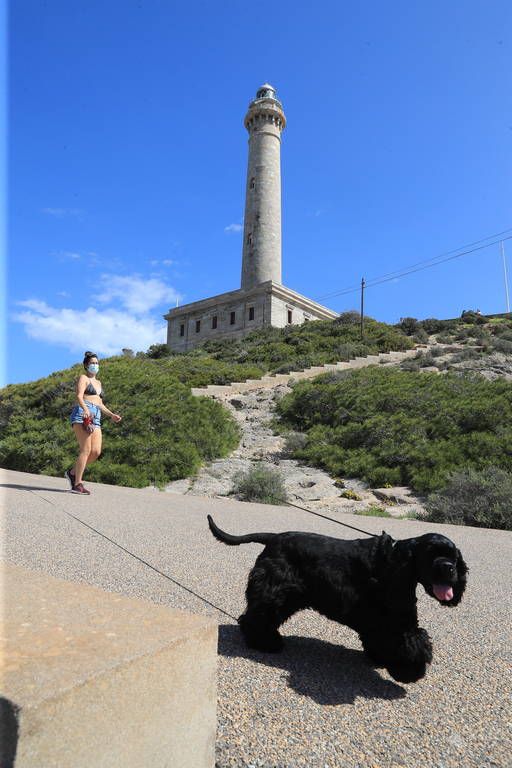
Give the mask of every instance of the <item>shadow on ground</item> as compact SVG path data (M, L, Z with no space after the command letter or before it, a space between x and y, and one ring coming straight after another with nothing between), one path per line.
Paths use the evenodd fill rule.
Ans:
M323 705L352 704L358 696L369 699L397 699L405 697L407 693L405 688L381 676L372 665L363 652L317 639L294 636L286 636L284 650L275 654L260 652L247 648L237 626L229 625L219 625L219 655L229 658L244 658L266 666L284 670L288 675L288 686L302 696L306 696Z
M4 483L0 483L0 488L8 488L31 492L34 491L50 491L56 493L71 493L69 488L64 489L60 489L53 487L45 487L39 486L23 485Z
M18 722L19 708L12 702L6 698L0 696L0 764L1 768L12 768L14 767L18 741Z

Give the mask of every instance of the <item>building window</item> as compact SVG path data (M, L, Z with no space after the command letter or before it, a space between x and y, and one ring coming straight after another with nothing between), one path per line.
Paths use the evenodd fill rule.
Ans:
M200 320L196 320L195 325L195 329L196 333L198 333L200 332L200 328L201 322Z
M250 189L254 189L255 187L255 179L253 176L250 181Z
M252 245L252 233L249 233L247 236L247 243L248 245Z
M213 316L212 319L212 329L216 329L217 327L217 316Z
M255 320L254 319L254 307L250 307L249 310L249 321Z
M292 310L288 309L287 314L287 320L288 324L292 324Z
M180 324L180 337L183 337L185 333L185 326L184 324Z
M232 311L230 314L230 325L234 325L235 324L235 320L236 316L235 311Z
M304 322L308 322L310 319L310 317L308 316L304 316Z

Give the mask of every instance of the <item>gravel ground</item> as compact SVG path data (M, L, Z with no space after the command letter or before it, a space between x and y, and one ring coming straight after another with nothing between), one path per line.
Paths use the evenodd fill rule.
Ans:
M420 623L430 631L434 645L434 661L424 680L412 685L398 684L366 661L355 633L308 611L295 616L284 627L287 644L282 654L268 655L246 650L233 620L184 589L180 583L235 617L243 610L245 579L261 547L255 544L229 548L215 541L207 529L206 515L209 511L221 527L234 533L261 530L308 530L351 539L361 534L294 509L91 484L92 497L83 498L67 493L65 480L3 470L1 480L4 492L3 559L65 579L85 581L109 590L216 617L219 622L219 646L217 768L408 768L412 766L436 768L512 766L510 651L510 573L512 534L503 531L435 525L459 545L470 568L467 594L458 608L443 608L418 590ZM393 537L404 538L433 530L432 526L416 521L368 518L335 513L336 519L378 534L384 527ZM174 578L178 584L165 579L67 515L74 514Z

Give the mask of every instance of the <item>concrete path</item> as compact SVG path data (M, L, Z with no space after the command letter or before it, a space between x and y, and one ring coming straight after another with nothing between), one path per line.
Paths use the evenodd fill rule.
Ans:
M92 494L88 499L69 494L64 480L3 470L1 482L4 506L3 557L8 561L70 580L84 581L112 591L216 617L219 622L219 711L217 749L217 768L258 766L262 768L437 768L511 766L512 744L510 729L510 572L512 533L498 531L435 525L459 545L470 567L468 593L459 608L443 608L418 591L420 620L432 635L435 659L425 679L414 685L396 684L383 670L375 670L367 663L354 633L309 611L292 618L283 628L288 641L283 654L267 655L248 651L241 642L235 622L213 605L234 617L243 610L245 579L261 547L254 544L230 548L215 541L206 527L206 513L211 513L220 526L233 533L260 530L309 530L349 539L361 534L295 509L89 484ZM415 521L355 517L339 513L335 518L379 534L383 528L398 539L433 530L432 526ZM69 515L73 515L173 578L171 582Z

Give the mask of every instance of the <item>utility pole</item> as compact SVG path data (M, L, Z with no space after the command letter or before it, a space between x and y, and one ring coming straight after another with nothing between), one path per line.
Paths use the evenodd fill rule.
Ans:
M364 276L361 281L361 301L360 324L360 332L361 340L363 339L364 329L364 295L365 281Z
M500 244L501 251L503 263L504 275L505 288L506 300L506 309L507 313L510 313L509 291L508 286L507 266L506 263L505 253L503 241L501 241Z

